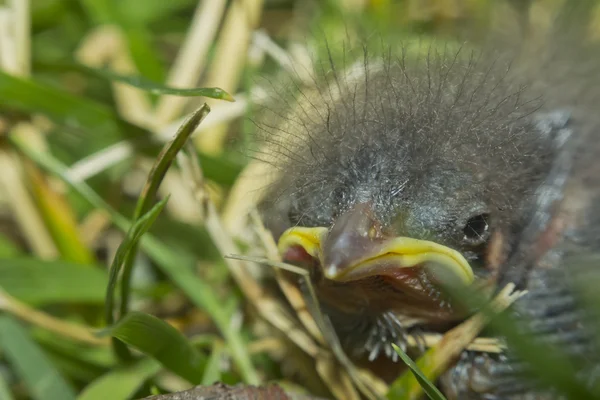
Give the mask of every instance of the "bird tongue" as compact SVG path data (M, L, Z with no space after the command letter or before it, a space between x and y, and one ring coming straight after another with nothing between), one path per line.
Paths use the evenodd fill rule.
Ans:
M338 218L331 231L323 227L310 228L296 227L286 230L280 238L278 245L281 254L289 261L309 256L316 259L325 277L333 281L344 282L354 281L374 276L384 276L401 281L414 276L415 268L423 268L431 281L438 284L454 280L464 284L470 284L474 279L472 270L468 263L460 253L445 246L433 242L405 237L387 237L383 234L381 226L373 216L368 204L359 204Z

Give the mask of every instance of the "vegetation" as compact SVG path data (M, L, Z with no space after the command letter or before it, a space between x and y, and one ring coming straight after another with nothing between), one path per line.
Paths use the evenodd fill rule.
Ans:
M253 103L266 104L260 78L273 79L310 55L318 58L322 43L315 32L322 31L329 38L351 37L354 29L378 29L398 36L415 35L457 37L467 20L472 31L486 29L492 19L492 1L344 0L313 1L269 0L226 1L222 0L0 0L0 311L0 399L78 400L138 398L216 382L257 384L276 382L289 391L356 400L360 393L371 398L415 398L425 392L432 398L441 398L431 384L451 358L470 343L468 337L451 349L432 349L433 365L419 361L410 371L390 387L375 376L351 365L335 345L335 339L318 331L327 325L301 312L302 297L297 289L278 282L293 308L261 285L261 276L290 266L280 265L274 244L257 219L250 197L261 169L247 154L254 142ZM556 1L538 1L544 7L555 6Z

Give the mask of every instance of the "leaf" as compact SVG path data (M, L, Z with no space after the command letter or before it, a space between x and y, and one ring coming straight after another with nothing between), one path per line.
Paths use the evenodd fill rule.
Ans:
M147 24L156 21L164 21L165 15L172 15L183 10L187 10L196 3L194 0L172 0L167 2L163 0L148 0L144 1L144 6L140 8L138 0L122 0L117 3L117 6L121 15L127 15L129 20L135 23L140 23Z
M0 70L0 105L12 107L27 112L45 115L61 125L78 130L83 129L105 139L107 143L113 143L124 138L138 138L147 137L148 133L144 130L119 118L112 108L105 105L83 97L73 95L63 90L28 79L18 78Z
M100 304L104 301L106 286L108 281L106 273L99 268L84 268L79 264L62 261L46 261L34 258L24 257L17 258L0 258L0 286L11 295L24 302L36 305L78 303Z
M11 257L15 257L21 254L22 252L18 247L8 236L3 233L0 233L0 258Z
M153 316L138 312L131 312L113 326L102 331L101 335L105 336L109 335L135 348L158 361L166 368L194 384L200 384L203 374L205 359L188 341L179 331L167 323Z
M13 400L14 398L11 393L9 386L4 378L4 377L1 373L0 376L0 399L9 400Z
M220 156L217 157L206 154L200 154L198 155L205 178L222 185L232 186L240 173L244 167L243 163Z
M430 399L435 400L446 400L443 394L429 380L423 373L417 364L405 353L396 345L392 344L393 348L403 361L410 369L414 377L418 382L420 386ZM401 400L420 397L420 394L415 393L414 383L410 377L411 376L405 373L393 383L387 396L388 399Z
M75 359L83 364L89 365L101 370L112 368L118 363L113 353L111 348L107 346L88 346L64 337L56 333L43 329L32 329L31 334L32 338L44 348L48 352Z
M153 94L161 94L182 96L189 97L196 97L200 96L232 102L236 101L229 93L222 89L214 87L210 88L175 88L161 85L140 76L130 76L117 74L106 69L90 69L89 70L97 75L113 81L118 81L138 88Z
M94 68L75 62L62 62L58 63L46 63L43 65L54 69L71 70L93 75L109 81L117 81L137 88L152 94L167 95L172 95L186 97L205 97L232 102L236 101L229 93L222 89L214 87L210 88L176 88L164 85L139 75L128 75L120 74L105 68Z
M141 76L121 75L106 69L97 69L81 66L80 68L96 75L112 81L118 81L130 85L148 92L154 94L176 95L186 97L196 97L201 96L232 102L236 101L229 93L222 89L214 87L212 88L175 88L166 86L156 83Z
M32 398L42 400L68 400L75 399L75 392L57 371L56 367L51 363L36 343L32 341L27 331L10 316L2 315L0 319L0 348L24 382Z
M114 320L113 315L114 291L116 288L119 273L124 262L129 256L132 250L135 251L135 246L145 232L149 230L152 224L158 216L168 201L167 197L159 202L149 211L135 222L131 227L117 250L110 269L110 274L105 294L105 317L108 324L112 324Z
M184 124L180 127L173 140L165 145L156 160L139 197L135 209L133 218L134 222L144 213L149 209L155 198L161 183L169 168L177 155L197 127L210 111L210 108L205 104L188 118ZM126 313L128 308L130 289L130 283L134 260L137 250L136 243L134 243L129 252L125 254L122 262L123 266L121 293L120 318Z
M153 46L152 32L148 28L142 21L136 20L127 12L122 12L119 2L112 0L83 0L82 4L86 9L88 13L96 22L115 25L119 26L120 30L124 35L127 42L128 51L138 71L144 76L161 81L165 78L165 69ZM145 4L142 8L146 8L149 4Z
M131 365L115 369L107 373L89 384L78 396L77 400L127 399L132 397L135 393L143 384L147 380L160 371L162 365L153 359L143 359Z
M83 382L91 382L106 373L108 369L113 368L117 365L116 358L112 350L109 346L89 346L65 337L57 333L41 328L32 328L30 333L32 338L41 346L52 362L64 376L74 381Z
M214 343L210 357L208 360L201 382L202 385L211 385L216 383L221 380L221 373L220 369L222 358L224 354L224 347L221 341L218 341Z
M131 24L127 23L123 25L123 30L127 42L127 46L137 70L142 76L147 77L155 81L163 81L166 75L164 66L157 55L157 51L154 49L150 32L145 26L138 24ZM153 93L150 89L146 91ZM139 89L147 89L142 87ZM128 82L123 82L128 84Z
M44 350L55 367L61 374L70 380L80 382L90 382L100 377L106 370L93 365L88 364L70 356L54 352L54 351L44 348Z
M147 234L141 239L141 247L157 265L190 299L196 306L208 312L225 338L231 355L238 366L241 374L246 382L252 384L259 384L259 378L253 366L244 341L239 331L233 328L230 323L230 316L224 308L222 302L213 287L199 279L193 271L194 259L174 250L151 235ZM127 232L132 224L127 219L108 204L88 185L84 182L73 181L69 176L66 166L50 154L37 151L31 148L25 140L17 135L8 137L12 144L43 168L58 176L67 183L80 195L96 208L105 210L118 228Z
M97 24L106 24L114 22L115 16L115 9L116 3L110 0L80 0L81 5L87 12L90 19Z
M226 305L216 294L214 288L196 276L193 269L193 263L186 257L174 252L168 247L148 234L142 240L142 246L147 254L155 261L162 271L179 287L183 290L193 303L207 312L211 317L227 341L230 353L236 362L245 381L255 385L259 383L259 378L250 359L247 348L239 332L231 327L230 316L226 309Z

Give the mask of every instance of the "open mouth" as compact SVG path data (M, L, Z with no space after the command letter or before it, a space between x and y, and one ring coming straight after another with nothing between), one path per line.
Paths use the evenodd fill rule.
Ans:
M424 271L431 282L438 284L446 283L451 280L456 283L467 285L471 284L474 280L473 270L465 258L457 251L434 242L404 237L399 237L370 241L367 247L363 245L349 257L344 257L344 262L336 262L335 258L328 254L326 243L329 232L328 228L320 227L313 228L295 227L289 229L283 233L278 242L279 251L285 257L287 253L295 248L300 248L308 255L318 261L326 278L333 281L342 282L349 282L375 276L387 276L393 278L409 273L408 269L419 269Z

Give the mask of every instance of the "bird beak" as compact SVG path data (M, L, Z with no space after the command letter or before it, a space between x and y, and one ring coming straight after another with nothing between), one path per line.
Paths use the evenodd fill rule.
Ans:
M291 249L300 247L310 256L318 260L325 277L331 280L341 282L353 281L373 276L387 276L394 278L404 275L411 269L422 267L433 282L447 282L450 278L457 279L460 284L471 284L475 278L468 261L457 251L434 242L406 237L387 237L382 233L380 224L373 217L368 203L360 204L338 218L332 230L322 227L311 228L301 227L290 228L283 233L278 242L279 251L284 256Z

